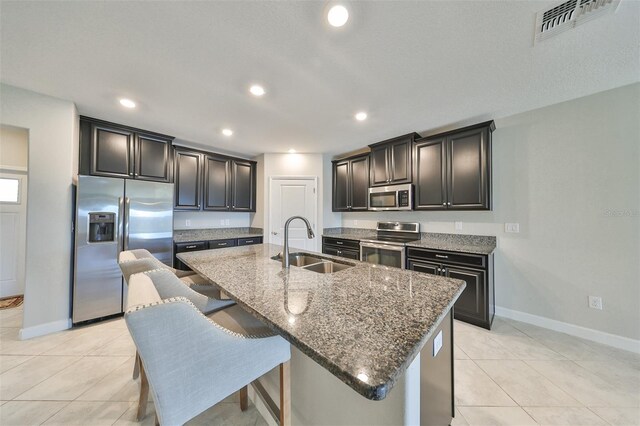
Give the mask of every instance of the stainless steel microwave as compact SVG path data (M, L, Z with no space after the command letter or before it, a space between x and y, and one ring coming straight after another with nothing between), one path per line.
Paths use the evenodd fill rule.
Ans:
M402 184L400 185L396 185L376 187L369 188L368 201L368 210L377 211L406 210L412 210L413 198L413 184Z

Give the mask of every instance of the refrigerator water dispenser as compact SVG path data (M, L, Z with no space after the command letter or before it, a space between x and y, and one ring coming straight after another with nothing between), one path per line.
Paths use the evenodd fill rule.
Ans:
M88 242L92 243L105 242L111 242L115 241L115 213L89 213L89 229Z

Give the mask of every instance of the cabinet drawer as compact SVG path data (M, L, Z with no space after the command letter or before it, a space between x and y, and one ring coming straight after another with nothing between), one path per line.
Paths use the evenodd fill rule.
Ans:
M176 243L176 248L175 252L177 253L186 252L192 251L203 250L207 249L208 247L206 242L191 242L189 243Z
M431 250L408 247L407 250L407 257L413 259L435 261L447 264L458 264L486 268L486 256L480 255L462 253Z
M263 237L248 237L246 238L238 238L237 243L238 246L250 245L257 244L262 244L263 240Z
M355 240L339 239L337 238L323 237L323 245L329 245L347 248L357 250L359 251L360 245L359 241Z
M323 249L323 253L335 256L338 256L350 259L356 260L360 260L360 255L359 251L343 249L335 247L325 246Z
M210 249L214 249L232 247L237 245L237 240L235 239L226 239L224 240L217 240L209 241L208 244L208 248Z

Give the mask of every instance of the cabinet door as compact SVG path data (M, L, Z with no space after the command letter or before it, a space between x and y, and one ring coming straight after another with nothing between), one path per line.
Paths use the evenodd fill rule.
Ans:
M386 185L390 182L389 163L388 155L389 151L386 145L376 147L372 148L370 155L370 186L382 186Z
M332 208L333 211L348 211L350 204L350 172L349 161L333 162L333 185Z
M403 141L393 143L388 147L389 155L390 182L394 184L410 183L412 181L411 164L411 138Z
M176 150L175 153L175 208L183 210L199 210L201 197L201 181L202 173L201 168L202 156L198 153L188 151Z
M204 191L203 210L224 211L231 209L231 179L230 160L213 156L206 156L204 167Z
M368 206L369 171L369 156L358 158L350 161L351 170L350 171L350 206L351 210L367 210Z
M433 263L426 262L420 261L415 261L409 258L408 263L408 269L415 271L420 272L426 273L434 275L441 275L441 265Z
M445 174L446 160L445 138L417 142L415 146L415 165L414 169L415 173L414 182L415 186L414 203L414 209L419 210L427 210L446 209L446 178Z
M95 124L92 128L91 155L91 174L114 177L133 177L134 173L134 133L130 131L96 125Z
M136 148L136 165L135 178L163 182L171 182L171 177L170 157L171 141L142 134L138 134Z
M467 209L490 209L489 202L490 171L489 148L489 133L487 128L480 128L447 137L448 163L448 195L447 204L448 208Z
M236 211L255 211L256 181L255 167L254 163L242 161L232 160L232 178L231 182L232 188L232 205L231 210Z
M482 270L478 270L469 268L451 267L446 267L446 276L453 278L462 280L466 282L466 287L454 306L454 310L456 318L470 320L474 323L481 325L488 320L487 303L488 305L487 295L486 272Z

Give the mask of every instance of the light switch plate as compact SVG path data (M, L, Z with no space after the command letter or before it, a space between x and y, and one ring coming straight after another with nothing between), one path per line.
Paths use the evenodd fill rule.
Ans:
M185 220L185 225L186 227L190 227L191 225L191 221L188 219Z
M519 223L505 223L505 232L508 233L519 233Z
M454 222L455 226L455 230L462 230L463 228L463 222L459 221L455 221L457 222Z
M441 329L434 339L433 344L433 357L436 357L438 353L442 347L443 343L442 336L443 332Z

